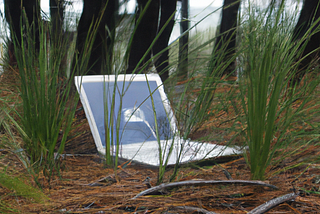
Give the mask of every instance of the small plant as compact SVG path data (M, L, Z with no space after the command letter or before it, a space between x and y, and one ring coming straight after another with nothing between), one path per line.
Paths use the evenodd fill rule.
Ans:
M24 142L23 146L28 156L30 163L36 176L41 170L49 183L52 177L55 173L59 173L60 165L60 154L63 153L68 134L71 128L72 121L77 103L78 95L71 95L71 87L74 82L61 78L61 70L60 66L67 51L63 48L58 51L54 48L49 49L47 38L46 29L44 26L40 26L40 47L38 51L34 45L34 32L26 32L26 37L21 38L21 44L17 44L14 40L15 54L20 77L20 86L19 88L22 101L22 112L16 112L19 118L17 122L12 118L18 129ZM65 39L59 46L69 48ZM70 79L74 78L72 73ZM37 177L35 179L37 183Z
M310 99L319 80L315 79L304 86L303 93L297 91L295 87L291 88L289 86L293 74L297 72L297 65L298 57L303 49L303 42L307 37L303 38L298 44L293 44L288 37L291 33L292 28L291 19L286 16L284 9L285 1L281 1L279 8L271 6L264 12L256 14L253 8L249 7L247 17L242 26L243 30L242 34L241 45L243 47L243 73L239 75L240 96L242 107L245 117L243 122L246 126L245 135L248 147L248 151L246 155L246 159L251 170L251 178L254 179L264 180L267 169L287 157L287 149L294 145L294 139L288 135L293 128L293 122L301 113ZM298 108L292 108L298 99L300 103ZM313 33L308 30L308 34Z
M0 187L8 189L13 192L11 193L17 196L22 196L26 198L32 199L37 202L39 203L43 203L47 201L48 197L38 189L35 188L30 185L25 183L20 179L16 177L11 176L6 172L5 171L0 173ZM0 206L0 211L1 209L1 204ZM1 202L1 197L0 200Z

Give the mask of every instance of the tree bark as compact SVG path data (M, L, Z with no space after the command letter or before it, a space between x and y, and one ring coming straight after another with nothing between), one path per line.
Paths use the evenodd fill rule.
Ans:
M189 0L181 0L181 15L180 32L181 34L185 33L179 40L179 55L178 72L179 80L182 81L187 79L188 75L188 60L189 44L188 46L189 40L189 32L185 32L189 29Z
M173 30L174 24L175 23L174 18L176 7L177 0L171 0L169 1L165 0L161 0L160 5L160 21L158 29L158 32L164 28L162 33L158 36L158 38L153 49L153 55L156 55L162 51L163 51L157 59L156 57L155 64L157 71L161 78L162 82L164 82L168 79L169 75L169 52L168 45L172 30Z
M5 9L5 13L6 21L8 22L10 30L10 35L11 41L8 48L9 50L9 54L10 60L9 65L13 66L16 65L16 59L14 53L14 44L21 45L21 40L22 42L23 35L21 35L21 29L24 29L24 35L33 36L36 51L39 50L40 46L39 33L39 22L41 21L40 10L40 0L5 0L4 3Z
M81 17L79 21L77 32L76 53L73 65L77 67L77 72L83 75L85 74L90 75L111 74L111 63L113 48L112 44L114 39L115 5L115 0L84 0L83 11ZM86 60L86 55L89 56L88 62L87 66L80 68L79 63ZM87 39L92 36L92 41ZM88 48L92 45L91 52Z
M64 18L65 2L64 0L50 0L50 5L51 25L51 40L53 47L59 48L58 47L60 42L62 38L64 32L63 31Z
M137 0L138 4L136 15L136 30L133 36L132 43L130 49L129 62L128 67L126 71L127 74L133 73L137 73L141 72L140 68L147 62L151 59L151 48L149 52L148 50L156 36L159 16L159 0ZM138 23L139 16L142 16L139 22ZM146 9L144 13L142 12ZM139 67L136 69L137 65Z
M212 54L214 59L211 62L211 70L213 71L215 66L217 66L217 61L214 56L216 55L224 54L222 62L226 62L230 60L233 55L234 57L236 45L236 34L237 20L240 3L240 0L224 0L222 13L222 17L220 25L219 34L216 40L214 49ZM223 71L221 75L231 75L236 76L235 71L235 59L227 68L227 69Z
M63 28L64 22L65 0L50 0L50 14L51 18L50 37L51 45L50 43L51 51L52 55L50 56L53 58L58 58L62 57L62 59L58 59L60 62L59 68L60 72L59 73L61 77L66 77L67 75L67 52L64 50L67 50L69 46L64 40L66 39L66 35ZM65 47L63 51L61 50L61 46Z
M296 73L293 79L293 84L299 83L303 77L307 68L314 63L318 61L319 54L320 40L320 34L319 29L314 33L313 31L319 26L319 22L316 22L320 16L319 1L315 0L304 0L304 3L300 15L299 19L297 23L293 32L293 42L296 42L303 38L304 36L311 27L313 27L312 31L307 40L301 46L306 46L300 57L305 59L301 60L298 66L298 73Z

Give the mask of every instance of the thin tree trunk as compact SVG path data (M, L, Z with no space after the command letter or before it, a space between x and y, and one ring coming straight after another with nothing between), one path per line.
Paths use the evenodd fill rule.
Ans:
M50 35L52 53L52 57L60 57L60 54L64 54L60 65L60 73L62 77L67 76L67 74L61 72L66 71L67 63L67 53L61 53L60 49L62 45L66 45L68 44L63 42L65 38L65 33L63 28L64 22L65 0L50 0L50 10L51 22Z
M83 75L84 74L90 75L109 74L111 73L111 64L110 66L112 56L111 54L113 49L112 44L114 29L115 0L84 0L83 11L79 22L77 31L76 54L74 58L73 67L77 65L77 72ZM84 55L89 55L88 64L85 68L80 68L80 63L86 60ZM91 42L92 49L90 53L88 53L88 46L90 46L87 42ZM87 40L90 37L92 37L92 41ZM111 35L107 33L111 31ZM109 30L108 32L107 27Z
M136 15L136 25L137 25L135 33L134 33L130 51L128 68L126 71L127 75L133 72L137 73L140 72L140 69L135 70L136 66L141 67L147 62L151 59L151 50L147 52L156 36L159 16L159 0L137 0L138 4ZM141 14L142 16L139 23L137 21L139 18ZM142 14L143 10L147 7L147 8L144 14ZM148 3L148 8L147 6Z
M188 48L189 36L189 32L185 32L189 29L189 0L181 0L181 17L180 30L181 34L185 33L179 41L179 55L178 72L179 80L182 81L188 78L188 52L189 46Z
M34 39L35 49L39 50L40 46L39 33L39 22L41 21L40 10L40 0L4 0L5 10L5 16L10 28L10 35L11 41L9 44L9 52L10 60L9 64L12 66L16 65L16 59L14 53L14 43L17 45L21 45L22 36L21 33L21 29L24 29L24 34L27 33L26 35L33 35ZM29 29L25 27L29 25ZM25 13L26 17L23 17ZM21 20L25 20L22 22L21 24ZM24 22L28 22L28 25Z
M169 75L169 54L168 45L172 30L173 30L174 22L174 16L176 8L176 5L177 1L175 0L171 0L169 1L165 0L161 0L160 9L161 13L160 14L160 23L158 28L158 32L164 28L162 33L159 35L157 40L153 49L153 55L155 55L163 51L158 58L156 58L155 64L157 71L161 78L162 82L164 82L168 79Z
M224 54L222 61L218 61L221 63L223 62L227 62L234 56L236 49L235 51L236 45L236 34L237 20L240 3L240 0L224 0L221 21L220 25L219 34L216 40L214 49L212 54L213 58L210 65L212 70L214 70L214 67L217 66L217 60L215 59L216 55L218 58L220 54ZM235 59L227 68L227 69L223 71L221 75L231 75L236 76L235 71Z
M63 0L50 0L50 5L51 25L51 40L53 44L54 47L58 47L59 43L63 33L64 15L65 5L65 1Z
M313 32L319 25L318 20L320 16L319 1L315 0L304 0L304 2L300 15L298 22L295 27L293 34L293 43L299 40L306 34L309 29L313 26ZM295 74L293 81L294 84L299 83L303 77L306 69L314 63L318 61L319 54L320 40L320 34L319 29L314 33L312 32L307 41L306 39L307 44L302 44L306 46L300 58L304 58L300 63L298 67L298 73ZM314 25L316 21L316 25Z

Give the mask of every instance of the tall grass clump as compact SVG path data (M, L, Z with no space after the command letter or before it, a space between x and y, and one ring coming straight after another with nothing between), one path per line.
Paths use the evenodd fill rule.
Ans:
M76 94L71 95L71 87L72 81L68 81L61 77L61 70L60 64L63 63L64 58L69 46L66 40L60 40L59 49L55 47L49 48L49 43L47 39L47 27L40 25L40 47L38 51L34 44L35 32L26 31L25 29L21 29L21 35L26 35L21 40L21 45L14 41L15 53L17 61L17 66L19 70L20 82L19 92L21 97L22 103L21 112L17 110L18 119L15 123L19 131L24 142L23 147L27 154L30 165L34 171L35 181L38 182L38 177L41 170L49 183L53 176L60 171L60 154L64 152L64 148L71 126L78 98ZM29 29L29 23L26 23L26 29ZM71 74L70 79L74 79Z
M126 36L131 34L132 26L134 22L134 19L125 13L122 17L114 27L113 31L115 35L112 42L113 46L112 51L113 52L112 57L108 62L109 66L105 65L104 69L110 68L107 74L115 74L114 84L110 88L110 85L108 76L104 76L103 96L104 100L104 107L105 147L106 151L105 156L107 166L113 166L115 173L117 172L119 151L121 144L121 137L120 128L122 105L123 97L125 93L128 89L128 87L125 87L125 81L122 86L118 85L118 75L127 70L127 63L129 58L130 46L133 36ZM117 98L117 93L119 96L119 101ZM119 102L116 107L116 101Z
M240 98L244 116L243 124L246 124L245 136L248 149L246 156L247 161L251 171L251 178L262 180L266 179L266 172L286 158L290 154L290 149L297 146L295 150L291 150L297 152L303 143L306 145L306 141L298 140L297 134L294 130L294 121L301 117L305 107L312 98L316 85L319 83L318 79L314 79L305 83L304 88L294 87L290 87L290 81L297 70L297 65L299 62L299 57L302 53L307 35L314 33L309 30L305 36L298 44L295 44L289 39L293 28L293 18L286 16L285 8L285 1L281 1L279 7L270 6L266 11L258 13L250 5L241 24L240 42L243 49L242 56L242 63L243 73L239 75ZM293 106L298 104L298 108Z
M201 32L199 32L190 39L189 43L190 47L188 55L188 66L187 80L182 81L173 73L171 77L172 84L174 87L169 89L169 95L177 120L179 131L176 135L181 137L181 148L179 148L177 159L170 181L175 179L178 173L180 163L183 156L183 150L191 135L197 132L213 115L209 112L214 112L222 107L212 104L217 103L217 90L223 85L227 83L226 77L222 77L222 73L234 62L238 54L238 53L226 58L228 41L219 48L218 45L214 44L218 35L210 34L210 38L203 36ZM174 68L176 57L175 59L174 55L171 59ZM197 24L193 26L187 31L189 31L202 21L201 19ZM209 14L209 15L217 11L217 10Z

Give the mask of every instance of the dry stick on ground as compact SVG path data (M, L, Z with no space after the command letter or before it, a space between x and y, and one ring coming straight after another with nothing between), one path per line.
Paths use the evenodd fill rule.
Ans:
M290 193L276 198L269 201L257 207L249 212L247 213L250 214L260 214L264 213L273 208L285 202L290 200L294 200L298 195L299 197L299 193Z
M209 214L217 214L217 213L205 210L205 209L195 207L187 206L175 206L177 207L173 207L173 209L183 209L189 211L194 212L194 211L198 213Z
M252 185L256 185L268 187L274 189L278 189L277 187L273 185L267 184L261 181L255 181L237 180L187 180L189 181L176 182L164 184L159 185L148 189L141 192L131 199L136 199L141 196L155 192L161 190L168 188L184 186L194 186L211 185L218 184L222 185L231 184L237 184Z

